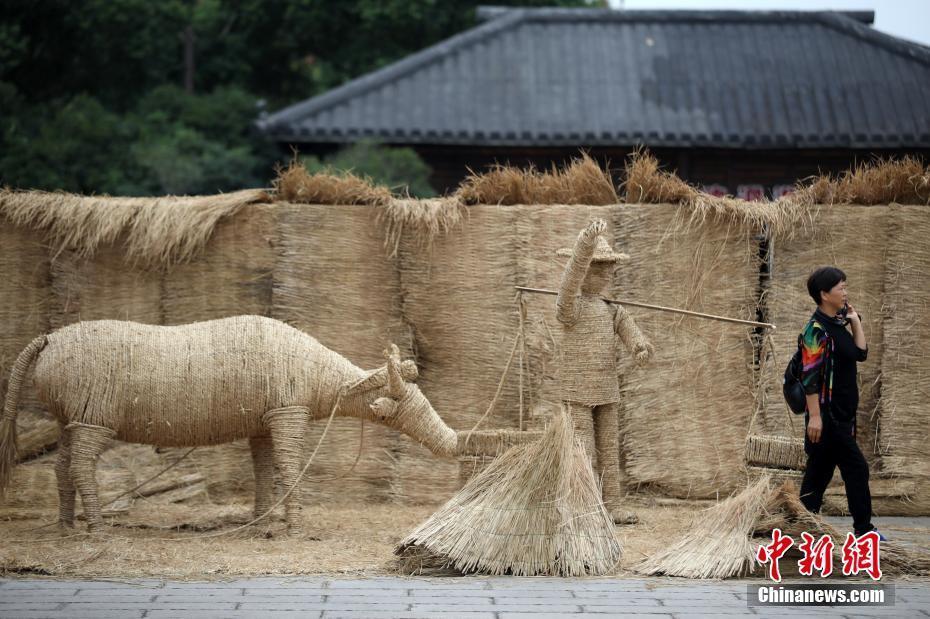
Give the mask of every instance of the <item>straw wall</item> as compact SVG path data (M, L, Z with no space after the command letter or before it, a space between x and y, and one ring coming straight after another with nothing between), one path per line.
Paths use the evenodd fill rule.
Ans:
M612 296L753 320L759 288L758 240L716 218L686 229L675 226L682 206L662 205L469 207L463 219L425 244L412 225L402 233L396 259L384 252L385 225L375 217L382 207L278 204L245 206L219 221L205 249L191 263L158 270L132 270L126 262L122 237L85 259L66 249L51 262L39 234L22 228L0 227L1 319L14 327L0 333L0 367L6 380L10 361L35 334L81 319L116 318L174 324L242 312L267 313L302 329L365 369L383 365L382 352L391 341L419 363L421 388L441 416L456 430L470 430L490 405L513 349L514 356L497 404L479 428L539 429L558 406L554 366L560 337L553 297L523 294L525 346L512 348L521 323L516 285L557 289L563 265L554 250L572 244L579 230L595 216L609 220L608 240L632 259L619 265L610 292ZM815 264L836 263L848 272L853 301L865 316L871 351L862 371L861 442L879 474L899 477L914 501L899 509L922 514L930 503L922 494L930 460L923 437L926 365L922 346L930 337L927 315L928 230L926 208L837 206L820 208L816 237L777 242L765 308L777 326L778 375L811 308L802 283ZM648 368L634 367L621 347L618 369L622 392L621 433L628 489L647 485L674 496L710 497L733 490L745 479L743 449L755 401L751 328L633 308L629 312L656 347L656 358ZM367 424L362 438L358 420L337 420L311 468L305 494L307 502L370 501L439 502L449 497L461 484L458 462L439 460L407 438L376 424ZM203 473L211 499L247 498L253 489L248 448L241 444L198 449L175 474ZM785 433L787 420L775 382L759 424L766 433ZM140 470L155 470L179 455L177 449L160 454L145 446L133 448L126 461ZM878 404L880 464L869 454L876 428L870 414ZM317 422L308 434L308 454L319 438L324 423ZM20 412L22 430L38 427L29 412ZM880 375L881 399L869 388ZM48 459L29 464L32 476Z
M376 208L369 206L331 206L279 204L276 213L280 237L274 281L273 316L305 331L365 370L384 365L383 351L393 342L399 346L403 357L410 356L410 333L401 316L399 279L394 264L382 248L383 238L376 223ZM403 448L396 433L380 425L367 423L362 440L360 421L352 419L336 419L308 473L307 501L356 500L386 500L393 491L395 453ZM316 446L325 423L314 422L308 434L308 450ZM316 483L317 478L341 478L331 482ZM363 439L363 450L356 466L352 469Z
M10 370L18 355L33 338L47 331L49 322L50 280L48 259L41 235L31 230L13 226L0 216L0 326L0 387L0 402L5 399ZM20 415L17 420L20 436L20 457L30 457L57 441L58 426L44 411L44 407L37 401L34 391L27 386L31 383L31 371L21 395Z
M900 504L903 512L926 514L930 508L927 479L930 475L930 447L926 438L930 417L927 386L930 381L930 357L927 353L927 344L930 339L930 220L927 207L894 205L889 207L891 214L891 232L888 243L885 289L884 353L882 359L882 397L878 436L883 470L887 474L918 480L911 502Z
M119 242L100 247L92 258L85 258L67 249L54 259L51 266L53 295L50 320L52 328L58 328L78 321L108 319L129 320L152 324L162 324L162 276L158 271L144 271L132 268L126 264L123 245Z
M421 389L447 424L457 430L470 430L486 411L497 389L517 333L517 320L514 300L517 281L514 269L514 210L507 207L477 206L469 209L467 218L429 247L407 234L400 245L399 264L404 319L413 327L415 347L421 371L419 382ZM449 494L458 488L458 465L454 462L441 462L422 448L405 439L399 452L396 475L397 493L413 501L430 501ZM516 427L518 415L517 374L513 371L504 385L497 404L482 428Z
M776 356L767 358L764 414L756 429L762 434L803 437L803 416L794 416L787 411L781 391L781 382L785 366L797 348L797 338L815 308L806 288L807 277L818 266L836 265L847 274L850 293L850 301L862 316L869 347L869 356L866 362L859 365L860 401L857 424L859 445L874 468L877 453L876 436L883 349L883 329L882 306L884 301L885 265L885 250L888 240L889 211L887 207L837 205L819 207L815 214L812 227L799 237L789 240L776 239L772 248L770 281L764 298L766 320L777 325L778 329L772 335Z
M274 207L265 203L242 206L234 215L220 220L202 253L194 261L178 265L166 271L163 280L163 306L164 324L178 324L242 314L270 315L272 293L272 275L275 264L275 236Z
M623 416L621 422L629 481L654 485L675 496L708 497L733 491L745 478L743 467L745 437L754 404L752 368L753 352L750 327L630 308L631 314L656 347L654 365L646 371L628 371L621 387ZM614 228L618 247L632 257L620 267L616 281L617 294L637 301L753 320L758 284L757 242L750 235L714 221L688 231L673 228L676 205L622 205L614 210Z

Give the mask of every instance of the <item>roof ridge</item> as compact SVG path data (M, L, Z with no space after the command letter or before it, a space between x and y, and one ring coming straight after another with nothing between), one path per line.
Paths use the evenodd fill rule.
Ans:
M930 48L919 43L904 39L882 32L839 13L826 11L819 14L820 21L829 27L854 37L882 47L894 53L925 64L930 65Z
M478 25L373 71L352 79L335 88L277 111L255 122L255 126L261 130L266 130L279 123L290 121L296 116L302 116L335 105L360 93L417 70L464 47L508 29L520 22L525 16L525 9L515 9L512 13Z

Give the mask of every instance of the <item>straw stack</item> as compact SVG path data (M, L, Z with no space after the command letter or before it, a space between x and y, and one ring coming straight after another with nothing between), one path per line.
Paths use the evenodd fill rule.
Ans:
M467 483L465 487L397 546L395 553L401 557L401 571L418 574L424 566L447 565L463 573L576 576L605 574L616 566L621 557L621 547L614 535L611 517L600 500L600 491L586 453L574 434L568 414L557 415L539 441L512 448Z
M164 324L180 324L243 314L270 315L276 239L274 216L275 206L264 204L244 205L233 214L218 221L212 235L196 261L178 265L164 273L163 288L163 302Z

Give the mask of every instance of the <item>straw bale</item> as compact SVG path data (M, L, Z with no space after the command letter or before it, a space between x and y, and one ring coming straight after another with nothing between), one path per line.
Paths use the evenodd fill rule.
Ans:
M807 276L818 266L835 265L846 273L850 290L850 301L862 316L869 347L869 358L858 366L860 399L857 424L858 441L867 460L874 466L877 458L876 433L883 351L883 313L885 277L885 253L889 238L889 211L886 207L843 206L818 206L810 228L792 239L775 238L770 248L771 273L762 302L765 320L776 325L778 330L769 333L774 351L766 344L761 351L764 355L761 380L761 414L753 431L762 434L803 438L804 428L803 417L796 417L788 411L780 390L785 366L797 348L797 338L816 307L806 289Z
M275 199L282 201L308 204L384 206L392 201L391 191L385 187L375 185L370 178L358 176L348 171L339 172L331 171L310 174L295 156L286 169L279 169L277 178L272 182L275 192Z
M45 231L53 247L53 256L64 250L70 250L85 258L93 256L99 247L113 243L124 236L127 261L151 267L164 267L191 259L203 248L218 221L247 204L270 201L265 190L253 189L209 196L121 197L97 196L82 196L60 192L4 190L0 190L0 213L19 225Z
M383 352L390 342L397 344L405 357L411 354L409 329L402 318L399 279L394 263L386 254L377 221L378 210L370 206L340 206L277 204L276 215L280 238L275 269L273 316L312 335L324 345L340 353L362 368L374 368L384 364ZM335 419L314 463L308 471L304 497L309 501L386 500L393 494L395 459L398 452L416 447L428 454L431 462L437 459L425 449L381 425L366 423L361 457L353 469L362 439L361 422L351 419ZM309 445L317 445L323 423L312 423L307 438ZM337 478L338 481L316 483L317 479ZM433 403L440 415L445 412ZM431 399L429 388L423 391Z
M498 164L482 175L471 171L455 193L456 197L466 204L505 205L538 205L561 204L606 205L619 202L610 174L586 153L582 153L580 157L574 158L568 165L558 168L554 164L550 171L539 171L533 166L522 168Z
M48 255L40 233L24 227L12 225L7 219L0 217L0 322L4 326L0 330L0 401L5 400L10 371L17 357L33 338L48 330L51 291ZM22 391L20 415L18 419L20 459L34 456L47 448L58 431L58 425L47 413L32 389L28 387ZM32 383L32 370L26 376L25 385Z
M275 251L275 225L272 205L257 204L244 206L233 215L219 221L211 238L197 260L176 266L165 273L163 283L163 308L165 324L179 324L243 314L270 315Z
M752 328L629 307L629 311L655 347L656 354L650 366L641 371L626 371L621 386L621 425L629 482L650 483L675 496L708 497L732 491L742 479L746 436L755 401L754 393ZM724 222L681 231L674 227L675 205L621 205L612 211L617 247L630 255L630 260L622 263L615 280L615 294L632 300L745 319L755 319L759 273L758 246L751 234L737 226L729 226Z
M878 442L882 458L882 470L888 474L919 478L924 482L918 485L918 495L910 499L924 509L930 508L930 484L925 482L930 475L930 447L925 437L930 418L927 406L926 386L930 380L930 356L926 352L926 344L930 339L930 248L927 241L930 236L930 218L925 207L892 205L885 285L884 353L882 357L882 396L879 420ZM909 512L916 507L902 505Z
M426 248L415 239L404 236L399 254L399 264L404 318L414 329L416 354L421 367L419 383L424 393L447 423L456 430L471 430L488 409L496 393L515 342L518 324L514 287L517 283L514 254L517 241L514 229L514 209L489 206L470 207L468 219L430 248ZM459 476L454 463L437 462L429 453L407 441L398 453L397 487L395 491L413 501L432 501L457 489ZM481 428L517 428L519 421L519 396L517 366L514 362L493 410L484 421Z

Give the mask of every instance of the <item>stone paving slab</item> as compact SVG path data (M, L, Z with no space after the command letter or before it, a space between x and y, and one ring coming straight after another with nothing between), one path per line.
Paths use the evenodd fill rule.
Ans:
M477 619L532 619L584 614L595 617L627 616L639 619L670 617L677 619L748 616L759 617L909 617L930 618L930 581L903 581L896 583L895 607L747 607L745 585L762 581L687 581L665 578L612 579L494 578L394 578L338 579L319 577L276 577L203 582L179 582L149 579L137 581L101 581L0 579L0 619L87 617L110 619L118 617L154 618L179 617L198 619L266 616L283 619L291 617L393 619L424 617L458 617Z

